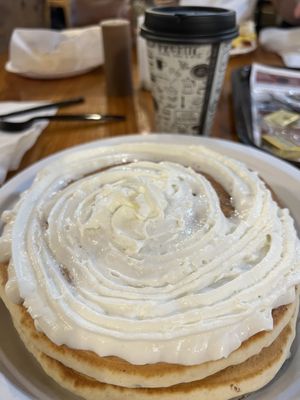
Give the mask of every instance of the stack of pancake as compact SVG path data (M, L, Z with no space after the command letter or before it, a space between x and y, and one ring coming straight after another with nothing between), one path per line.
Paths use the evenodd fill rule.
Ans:
M300 282L300 244L288 210L280 208L263 181L243 164L201 146L191 146L138 143L85 150L64 157L44 168L37 176L30 189L23 194L13 210L4 212L2 216L5 226L0 242L0 294L10 313L15 327L28 350L35 356L47 374L63 386L86 399L197 399L222 400L234 398L261 388L273 378L289 356L294 337L298 308L297 286Z

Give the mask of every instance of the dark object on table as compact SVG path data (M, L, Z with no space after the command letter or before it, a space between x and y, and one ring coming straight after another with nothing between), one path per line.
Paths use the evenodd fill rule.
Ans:
M34 122L42 120L70 121L83 121L103 123L110 122L124 121L126 116L116 115L104 115L98 114L92 113L94 114L79 114L51 115L37 116L26 120L21 122L16 122L3 120L0 120L0 130L12 133L18 133L23 131L29 128Z
M275 8L276 13L281 23L285 25L285 27L291 27L300 26L300 20L299 11L300 9L299 2L294 0L272 0L272 2Z
M61 108L66 107L84 102L86 100L82 97L77 97L79 98L75 98L53 102L46 104L38 106L28 108L0 115L0 119L20 115L26 114L32 112L44 110L54 108Z
M272 0L258 0L257 2L255 16L255 22L257 34L261 29L272 26L273 27L278 25L278 23L275 9Z
M0 53L7 51L9 47L9 42L13 31L16 27L29 28L48 28L47 13L47 0L12 0L14 1L0 0Z
M253 129L251 105L250 78L251 70L251 65L247 65L233 71L231 76L233 101L234 115L235 125L237 134L241 142L245 144L250 145L256 148L271 154L275 155L266 148L257 146L254 142L253 137ZM294 162L287 160L285 160L298 167L300 166L299 162ZM275 110L269 109L270 113Z
M129 96L133 94L132 67L132 63L131 59L132 53L132 47L130 25L128 21L124 19L112 19L108 20L104 20L101 24L103 41L104 58L105 60L104 69L106 85L106 92L108 96Z
M235 115L235 119L236 131L239 138L243 143L257 147L254 143L253 138L253 131L251 109L251 105L250 84L249 80L251 71L251 66L248 65L241 68L239 68L233 71L231 79L232 79L232 91L234 111Z

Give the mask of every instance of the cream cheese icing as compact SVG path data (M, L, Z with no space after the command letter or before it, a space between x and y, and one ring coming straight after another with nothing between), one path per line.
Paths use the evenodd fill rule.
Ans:
M190 146L141 143L104 147L73 153L53 162L39 173L28 191L23 194L13 210L5 212L2 217L6 225L0 240L1 261L9 262L6 292L12 301L23 303L34 320L37 329L43 331L56 345L65 344L73 348L93 351L101 356L112 355L121 357L135 364L155 363L161 361L191 365L226 357L245 340L257 332L273 327L272 308L294 301L296 285L300 283L300 245L288 210L279 208L261 178L241 163L201 146ZM202 173L208 174L222 185L229 194L235 211L231 216L225 216L220 206L218 196L211 183Z

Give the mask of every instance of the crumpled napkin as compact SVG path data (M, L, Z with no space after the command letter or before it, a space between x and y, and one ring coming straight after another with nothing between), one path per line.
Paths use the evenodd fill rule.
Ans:
M259 37L259 43L268 50L273 51L279 54L282 58L285 65L289 67L296 68L300 68L300 28L296 27L296 28L283 29L279 28L266 28L261 31Z
M103 56L102 33L99 26L92 26L90 27L57 31L46 29L15 29L10 40L9 56L9 60L5 67L7 71L21 74L28 77L49 79L54 78L60 78L77 75L88 71L98 66L103 64Z
M48 121L38 121L25 131L16 134L12 133L8 133L0 130L0 186L4 181L8 171L17 169L21 161L23 156L29 148L31 148L43 130L48 125ZM0 102L0 114L5 114L11 112L25 109L44 104L47 102ZM8 121L20 121L28 119L38 115L54 115L57 110L56 108L52 109L26 114L9 118Z
M0 375L0 398L4 400L30 400L28 396L24 394L12 385L1 372Z

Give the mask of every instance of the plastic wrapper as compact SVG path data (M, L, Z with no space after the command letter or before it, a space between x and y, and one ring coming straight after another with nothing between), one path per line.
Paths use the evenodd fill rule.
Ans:
M253 133L253 139L254 144L282 158L300 163L300 72L283 68L269 67L258 64L253 64L251 71L250 81Z

